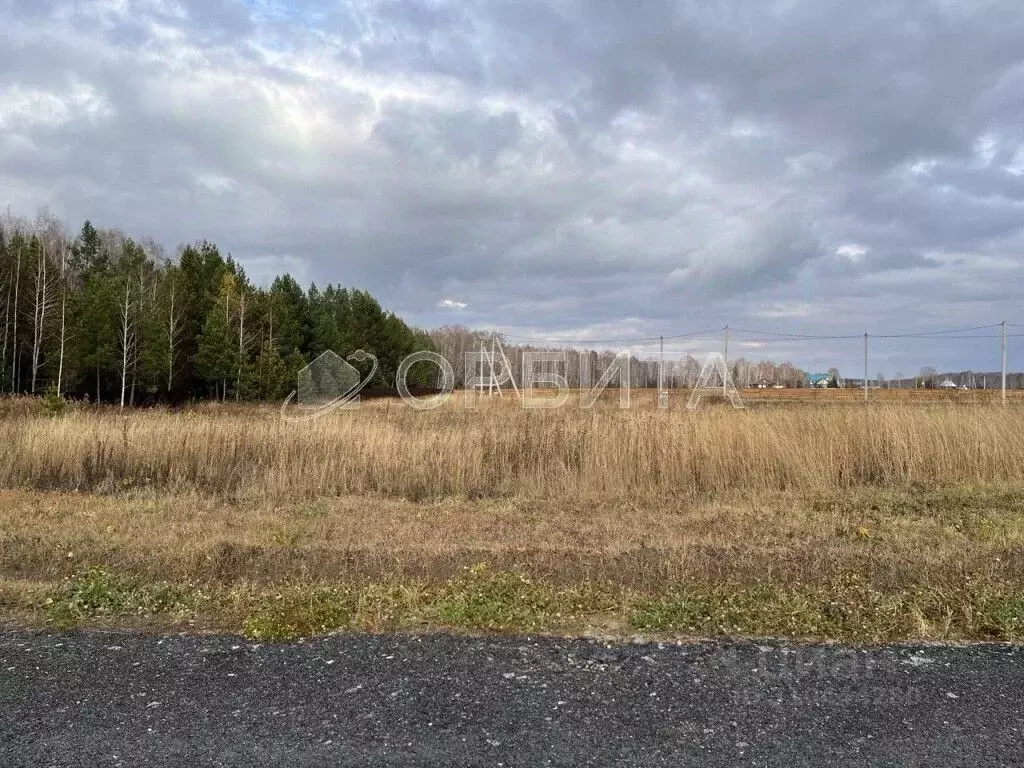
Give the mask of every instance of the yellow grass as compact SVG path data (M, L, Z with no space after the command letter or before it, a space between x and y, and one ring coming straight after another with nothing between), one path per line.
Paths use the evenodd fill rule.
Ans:
M195 581L206 583L276 582L297 580L374 581L391 579L442 582L461 569L483 561L498 569L526 568L532 575L553 582L606 581L650 591L682 584L831 583L855 571L875 587L957 584L966 573L985 579L1024 580L1024 489L987 486L929 491L866 489L833 494L770 493L752 497L734 494L715 500L612 501L570 498L555 500L518 499L422 502L366 497L325 498L312 503L228 502L193 496L104 496L0 490L0 572L10 578L44 580L63 577L96 563L150 580Z
M897 404L756 408L741 412L720 408L692 414L676 406L668 412L641 404L625 412L604 403L596 409L523 410L508 399L487 401L476 411L464 410L458 397L441 409L421 413L393 400L368 402L358 411L337 411L323 418L299 424L282 422L273 408L209 407L184 412L79 410L58 418L12 415L0 422L0 487L112 493L136 488L244 499L287 499L345 495L373 495L413 499L524 497L544 498L660 496L707 497L727 491L833 490L862 486L931 486L1024 481L1024 408L942 401L915 408Z

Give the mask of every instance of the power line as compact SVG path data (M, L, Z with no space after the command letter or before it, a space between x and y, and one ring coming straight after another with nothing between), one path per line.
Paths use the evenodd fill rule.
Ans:
M964 328L935 331L912 332L903 334L872 334L872 338L905 338L944 335L958 333L964 333L981 330L999 328L1000 324L988 325Z
M703 335L717 332L722 329L713 329L689 333L661 336L612 339L565 339L545 338L505 334L505 338L520 341L529 341L552 344L616 344L649 343L657 342L662 339L667 340L689 339L694 340L705 340L694 338Z
M701 331L689 334L681 334L670 336L665 336L666 339L706 340L713 340L711 339L700 339L695 337L703 336L705 334L710 334L720 332L725 328L720 328L716 329L713 329ZM713 341L720 341L720 338L716 337Z
M548 344L615 344L648 343L658 341L662 337L649 337L622 339L563 339L522 336L507 334L503 334L504 338L517 341L524 341Z
M838 334L834 335L816 334L808 334L732 328L735 332L800 340L845 340L860 339L862 334ZM871 334L871 338L907 338L945 335L998 328L999 324L932 331L918 331L903 333L881 334Z
M722 337L709 335L720 333L725 327L687 333L659 336L596 339L523 336L515 334L503 334L504 338L512 341L562 345L572 344L583 345L606 344L622 345L635 344L652 344L656 342L682 340L695 342L718 343ZM957 340L999 339L1001 334L975 334L970 332L1000 328L1000 324L987 325L930 331L914 331L901 333L869 334L872 339L940 340L944 341ZM756 337L738 340L742 343L774 343L786 341L826 341L859 340L864 334L813 334L737 328L730 326L729 331L742 334L751 334ZM1024 337L1024 333L1007 334L1008 338ZM1024 323L1007 323L1007 326L1024 327Z
M777 332L762 330L755 330L735 328L730 329L738 333L754 334L764 336L770 336L796 340L803 339L837 340L848 339L860 339L862 334L844 335L826 335L804 334Z

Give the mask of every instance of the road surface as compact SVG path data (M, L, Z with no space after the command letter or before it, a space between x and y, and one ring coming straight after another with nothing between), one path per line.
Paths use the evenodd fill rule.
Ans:
M258 766L655 766L1024 766L1024 648L1004 645L893 647L869 650L759 642L611 646L588 640L453 637L444 635L338 636L289 645L254 644L238 637L154 637L84 631L65 634L0 634L0 765L5 768L59 766L223 766L252 768Z

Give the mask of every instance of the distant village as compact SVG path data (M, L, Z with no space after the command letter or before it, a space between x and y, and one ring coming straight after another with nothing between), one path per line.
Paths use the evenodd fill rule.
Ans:
M920 375L910 378L895 378L889 379L880 374L875 378L867 380L868 389L894 388L901 389L978 390L1001 387L1001 372L981 373L971 371L940 373L926 368ZM865 384L864 378L844 378L835 369L824 373L806 373L803 385L810 388L850 388L863 389ZM761 389L773 388L780 389L787 388L791 385L776 382L766 377L762 377L751 386ZM1024 385L1024 374L1007 374L1007 386L1011 388L1019 388Z

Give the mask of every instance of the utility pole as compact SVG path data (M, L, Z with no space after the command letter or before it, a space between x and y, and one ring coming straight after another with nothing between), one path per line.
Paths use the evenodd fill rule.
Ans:
M1001 322L1001 371L1002 403L1005 407L1007 403L1006 381L1007 377L1007 350L1006 321Z
M864 386L864 400L866 405L868 401L868 333L865 331L864 338L864 378L863 382Z
M726 374L728 374L728 358L729 336L729 327L727 324L724 328L724 349L723 358L725 365ZM727 392L727 383L725 375L723 378L723 392Z
M660 355L658 375L658 384L659 396L664 387L664 338L663 335L659 337L660 341Z
M663 335L659 337L660 343L660 357L658 373L658 405L659 409L664 409L668 407L667 398L667 394L664 388L664 338Z

